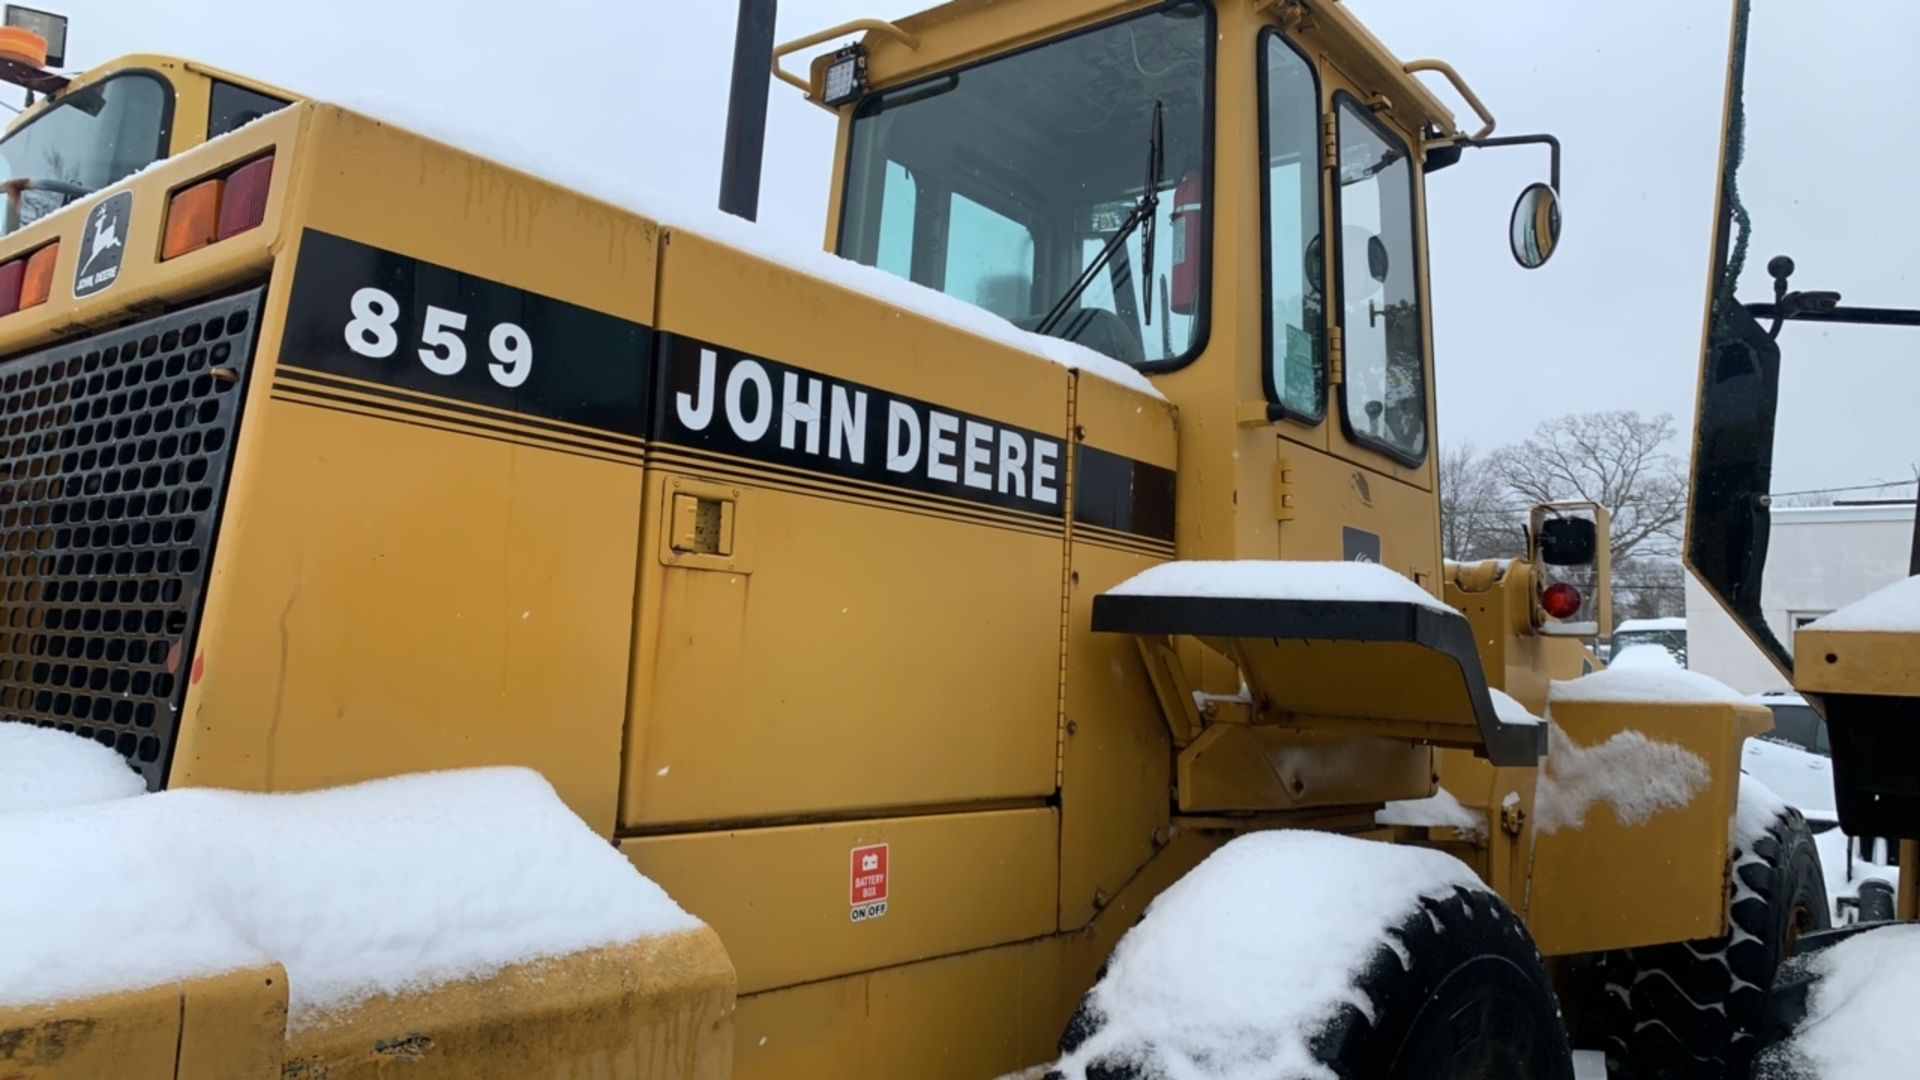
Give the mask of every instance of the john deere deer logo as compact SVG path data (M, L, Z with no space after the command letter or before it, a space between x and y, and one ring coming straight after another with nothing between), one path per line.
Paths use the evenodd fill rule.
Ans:
M73 291L76 298L85 297L106 289L118 279L125 250L133 199L132 192L120 192L97 205L89 214L82 232L84 247L76 272Z

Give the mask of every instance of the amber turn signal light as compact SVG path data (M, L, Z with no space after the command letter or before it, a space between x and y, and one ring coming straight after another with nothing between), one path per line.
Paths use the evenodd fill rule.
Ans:
M21 288L19 307L25 309L44 303L50 295L60 244L56 241L38 249L27 257Z

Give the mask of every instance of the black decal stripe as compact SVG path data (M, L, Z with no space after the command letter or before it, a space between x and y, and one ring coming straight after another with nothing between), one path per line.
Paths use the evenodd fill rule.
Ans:
M1175 538L1175 471L1079 443L1075 453L1077 468L1075 481L1074 514L1076 525L1097 526L1170 544Z
M1073 535L1076 543L1087 543L1103 547L1120 549L1133 553L1162 558L1172 558L1175 553L1175 545L1143 540L1137 536L1076 524Z
M539 436L507 429L486 429L426 413L403 416L391 407L339 396L313 394L306 390L275 386L272 395L273 400L378 420L392 422L532 449L546 450L620 465L643 466L646 460L640 455L624 456L608 451L548 441Z
M1039 431L937 402L665 332L656 336L655 417L650 435L656 444L722 453L849 482L865 481L891 490L1060 521L1064 516L1063 494L1071 455L1061 432ZM846 408L858 410L864 402L865 422L856 432L862 451L861 463L826 454ZM912 468L899 472L886 467L897 412L903 420L904 444L912 448ZM1018 456L1024 479L1019 491L999 489L1003 451ZM778 434L791 423L807 423L812 447L782 445ZM818 397L819 408L790 416L784 402L790 384L796 396ZM992 480L990 487L965 485L968 449L981 451L975 466ZM935 417L947 425L935 450ZM950 478L934 476L936 452L942 470L955 474ZM1043 486L1050 489L1046 497L1030 494Z
M644 324L457 269L309 228L300 234L278 359L282 363L425 394L450 397L516 414L644 436L650 413L652 330ZM452 374L439 374L426 367L421 350L449 355L454 340L460 341L467 361ZM512 354L531 358L515 385L503 385L498 374ZM496 362L491 335L511 326L506 340L519 343ZM368 352L356 351L349 341L359 341Z
M288 364L281 364L275 371L276 381L308 384L316 388L349 391L506 423L510 425L539 429L583 440L600 440L626 448L645 449L646 440L611 429L587 427L545 420L524 414L477 405L441 395L434 395L337 376Z
M504 424L481 423L460 417L351 395L317 390L308 387L276 382L274 389L283 396L289 394L357 406L375 415L382 415L397 419L403 418L431 420L450 429L508 437L561 449L575 450L640 461L644 461L644 451L622 447L612 447L583 440L561 438Z
M679 445L656 444L651 451L664 459L678 457L700 462L710 462L778 475L800 483L809 483L919 506L931 506L959 513L980 515L1041 528L1057 535L1061 528L1058 518L921 492L917 490L786 466L758 459L725 454Z
M765 488L852 505L902 512L954 522L1020 532L1053 540L1061 539L1060 525L1038 525L964 508L939 506L919 500L859 491L809 478L777 476L759 468L758 463L730 465L708 460L682 460L672 451L661 451L649 455L649 467L658 470L676 470L698 477L720 479L746 486Z

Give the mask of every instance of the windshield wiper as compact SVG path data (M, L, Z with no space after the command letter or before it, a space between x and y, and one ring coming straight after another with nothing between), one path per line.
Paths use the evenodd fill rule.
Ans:
M1151 277L1159 191L1164 179L1163 128L1163 103L1156 98L1152 115L1144 192L1138 203L1092 261L1087 265L1065 293L1052 307L1035 328L1036 333L1051 334L1097 276L1124 247L1125 242L1135 229L1142 229L1143 271ZM1149 298L1145 312L1145 322L1150 325L1152 305Z

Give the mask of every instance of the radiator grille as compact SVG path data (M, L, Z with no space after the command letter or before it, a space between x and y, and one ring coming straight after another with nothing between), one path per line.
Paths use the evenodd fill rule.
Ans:
M261 290L255 290L64 344L0 365L0 721L21 721L76 732L117 750L157 789L163 784L191 671L195 630L256 331Z

